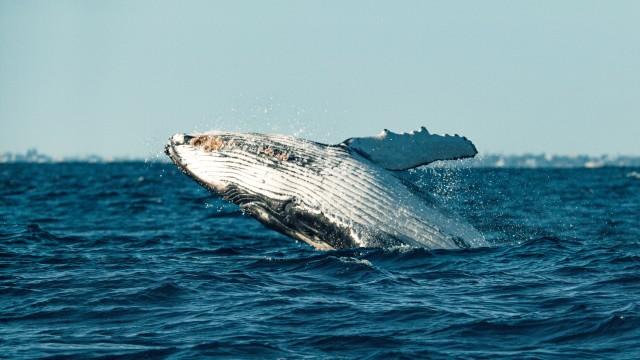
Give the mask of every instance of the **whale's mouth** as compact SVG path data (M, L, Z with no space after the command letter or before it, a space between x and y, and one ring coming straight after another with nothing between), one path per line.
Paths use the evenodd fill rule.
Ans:
M186 163L182 157L177 149L178 146L188 145L193 136L179 133L172 136L167 143L164 148L164 152L181 171L186 174L192 177L194 175L186 168Z
M182 133L177 133L170 138L164 149L165 154L170 157L173 162L180 167L184 167L181 157L176 149L177 146L185 145L189 145L194 136Z
M205 188L219 194L225 191L226 184L210 178L200 171L194 172L191 166L196 161L193 150L193 141L199 137L197 136L179 133L172 136L164 147L164 152L178 168L181 172L190 177Z
M190 144L190 142L194 137L190 135L182 133L178 133L170 137L168 142L165 146L165 154L170 155L169 150L170 152L170 148L177 146Z

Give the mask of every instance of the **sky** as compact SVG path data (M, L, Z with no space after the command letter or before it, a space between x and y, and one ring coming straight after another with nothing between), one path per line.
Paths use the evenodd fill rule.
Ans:
M167 1L0 1L0 152L23 152L31 147L54 156L88 155L146 157L160 156L165 141L172 133L215 130L285 133L334 144L350 137L375 135L385 128L399 132L415 130L424 125L433 133L456 133L470 137L481 153L623 154L640 156L640 1Z

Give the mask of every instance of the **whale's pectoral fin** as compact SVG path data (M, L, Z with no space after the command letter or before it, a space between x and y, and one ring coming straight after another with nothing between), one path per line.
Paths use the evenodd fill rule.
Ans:
M385 129L380 135L371 137L351 138L346 140L342 143L375 163L389 170L404 170L427 164L439 160L452 160L472 157L477 154L477 150L471 141L458 135L442 135L430 134L426 128L422 127L420 131L409 133L398 134Z

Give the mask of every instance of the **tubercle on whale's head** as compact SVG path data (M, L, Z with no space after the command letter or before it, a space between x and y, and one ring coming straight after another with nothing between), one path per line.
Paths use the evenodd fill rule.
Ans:
M268 140L269 136L267 135L256 136L256 134L246 133L209 132L211 133L197 134L192 135L184 134L176 134L171 137L169 143L166 148L173 146L187 145L206 153L210 153L237 150L278 162L295 160L295 156L291 149L285 146L280 146L273 142ZM169 155L168 150L164 151Z
M225 149L230 149L236 146L236 142L233 140L224 140L222 134L193 134L195 135L181 133L177 133L170 137L168 142L165 147L165 153L171 157L172 156L171 149L176 150L178 147L183 146L189 147L206 152L212 152Z
M200 149L206 152L211 152L221 150L225 148L231 149L236 145L234 140L225 141L221 135L214 135L204 134L202 135L193 136L188 139L188 144Z

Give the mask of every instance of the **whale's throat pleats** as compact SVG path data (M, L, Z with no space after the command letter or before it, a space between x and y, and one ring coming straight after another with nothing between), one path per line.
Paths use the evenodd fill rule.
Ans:
M295 238L302 240L319 249L327 250L354 247L358 246L348 229L340 227L321 214L312 214L299 208L296 204L296 200L292 198L285 200L275 200L263 195L253 193L236 185L229 185L220 195L226 200L230 201L240 206L242 210L256 218L267 227L275 229Z

